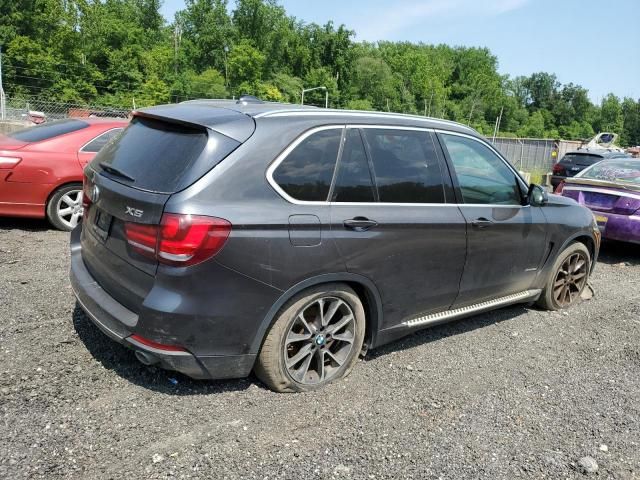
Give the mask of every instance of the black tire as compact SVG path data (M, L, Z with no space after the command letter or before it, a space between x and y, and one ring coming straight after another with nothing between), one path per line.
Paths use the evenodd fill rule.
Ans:
M304 392L318 389L335 380L346 377L357 361L362 348L365 332L365 315L363 306L357 294L345 284L333 283L313 287L298 294L283 305L265 339L256 363L254 370L259 379L275 392ZM300 362L290 363L302 354ZM299 340L291 340L299 337L309 337ZM323 314L319 315L322 304ZM323 326L325 319L328 325Z
M71 231L81 221L82 215L82 183L73 183L62 186L52 194L46 206L46 215L49 222L57 229L65 231ZM77 199L80 203L73 205L66 199ZM65 211L68 207L71 213L61 216L61 212Z
M577 242L571 244L562 251L554 263L549 278L541 295L537 302L537 306L544 309L552 311L569 308L579 301L582 293L587 284L591 267L591 256L589 251L584 244ZM573 272L566 269L567 263L575 257L579 262L585 262L580 267L580 271ZM579 275L584 275L573 279Z

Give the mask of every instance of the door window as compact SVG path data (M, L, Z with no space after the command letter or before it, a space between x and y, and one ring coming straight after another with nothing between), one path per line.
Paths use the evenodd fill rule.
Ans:
M513 171L492 151L485 145L471 138L454 135L442 134L443 139L455 171L464 203L469 204L490 204L521 205L521 191Z
M391 203L444 203L445 198L442 173L433 142L430 135L426 132L420 131L389 129L374 129L364 128L363 132L371 154L375 180L377 186L380 202Z
M92 140L81 149L81 152L90 153L96 153L100 151L107 143L121 132L123 128L115 128L105 132Z
M349 129L338 168L338 172L333 194L332 201L337 202L375 202L374 189L369 166L363 142L360 133L357 129Z
M278 166L272 175L273 179L284 192L294 199L304 201L326 201L328 196L337 158L342 132L342 128L335 128L315 132L298 144Z

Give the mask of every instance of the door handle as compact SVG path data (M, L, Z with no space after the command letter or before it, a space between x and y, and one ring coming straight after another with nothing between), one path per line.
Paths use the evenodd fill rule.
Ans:
M490 226L493 225L493 222L483 217L476 219L471 222L472 226L476 227L477 228L485 228Z
M365 217L355 217L355 218L347 220L343 222L344 227L356 231L366 231L378 225L376 221L368 219Z

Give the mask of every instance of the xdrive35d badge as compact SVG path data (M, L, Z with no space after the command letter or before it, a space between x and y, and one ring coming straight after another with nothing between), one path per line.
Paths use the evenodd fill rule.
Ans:
M242 378L253 372L270 388L284 393L315 390L348 374L362 353L428 326L516 303L532 303L549 310L569 308L579 300L599 253L600 234L591 212L569 198L548 194L541 186L529 185L485 138L467 126L442 120L403 115L335 110L269 103L246 97L238 101L196 101L138 110L126 130L98 154L85 171L86 192L97 186L103 193L100 203L86 202L83 222L71 235L71 283L79 303L93 323L112 339L131 348L142 363L179 371L196 379Z

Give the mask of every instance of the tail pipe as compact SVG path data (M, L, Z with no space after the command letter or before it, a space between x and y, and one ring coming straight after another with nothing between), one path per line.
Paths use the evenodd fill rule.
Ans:
M154 355L150 353L139 350L136 350L135 353L136 358L145 366L150 366L159 363L160 359Z

